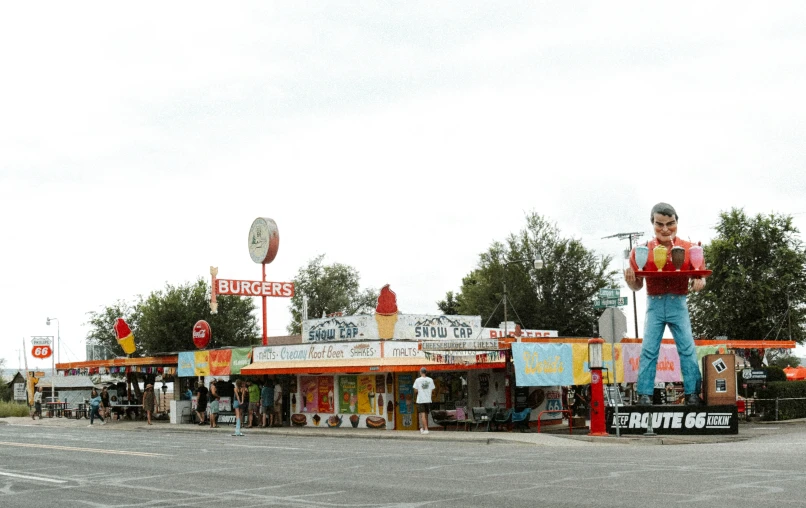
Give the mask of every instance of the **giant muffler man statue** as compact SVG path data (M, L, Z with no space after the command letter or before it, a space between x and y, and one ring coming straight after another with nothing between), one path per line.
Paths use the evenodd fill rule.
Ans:
M699 291L705 287L705 279L679 272L692 272L702 267L702 247L677 238L678 216L674 208L666 203L658 203L651 210L650 218L654 228L655 238L643 246L637 246L630 254L630 265L625 271L625 281L634 292L642 289L646 278L647 296L647 306L643 339L636 390L639 396L638 405L647 407L652 404L657 365L663 333L667 325L672 333L680 359L681 370L683 379L686 405L692 406L701 405L700 393L702 382L691 327L687 303L688 290ZM670 252L672 263L665 263ZM642 277L642 269L646 270L647 277ZM651 278L647 272L663 272L653 273Z

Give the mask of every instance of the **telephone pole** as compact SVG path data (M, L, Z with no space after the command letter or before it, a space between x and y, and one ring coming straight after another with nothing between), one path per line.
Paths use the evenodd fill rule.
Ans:
M643 232L629 232L625 233L618 233L609 236L603 237L603 239L616 238L621 239L619 240L628 239L629 241L629 248L627 256L629 260L630 253L632 249L634 239L636 240L642 236L643 236ZM638 338L638 331L637 308L636 298L635 291L632 291L632 296L634 311L635 338Z

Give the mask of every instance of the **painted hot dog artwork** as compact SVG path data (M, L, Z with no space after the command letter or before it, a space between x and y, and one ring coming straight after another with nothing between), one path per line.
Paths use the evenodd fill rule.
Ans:
M126 355L131 355L136 349L134 341L134 337L127 323L121 318L117 318L113 326L118 343L121 347Z
M389 284L385 284L381 289L377 302L375 318L378 326L378 334L379 338L384 340L393 339L395 326L398 319L398 310L396 300L396 294L390 289Z

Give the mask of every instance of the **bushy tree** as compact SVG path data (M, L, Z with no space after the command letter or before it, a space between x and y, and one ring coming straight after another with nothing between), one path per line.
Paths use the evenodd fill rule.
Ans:
M792 340L801 344L806 338L806 255L790 216L774 214L748 217L743 210L734 208L729 212L722 212L716 229L717 235L704 249L707 268L713 271L703 291L691 294L689 300L692 325L695 336L710 338L725 336L734 340ZM754 368L760 367L762 359L758 351L752 350L749 359Z
M324 314L341 312L345 315L353 315L373 312L378 298L379 290L375 289L360 289L360 276L357 270L350 266L339 263L327 265L323 263L325 254L316 257L308 262L306 266L300 268L293 281L295 285L295 294L291 299L291 307L292 321L287 327L289 334L301 334L301 323L303 296L307 296L308 302L308 318L317 318Z
M137 348L134 356L152 356L159 353L186 351L195 349L192 337L192 329L197 320L204 319L210 324L212 335L208 348L256 345L260 339L253 299L239 296L217 296L218 314L212 315L209 308L210 288L206 281L200 279L195 282L176 286L167 284L164 290L154 291L145 298L139 297L134 305L121 301L98 312L88 312L90 331L87 336L88 343L106 346L119 355L123 353L115 338L113 325L116 318L123 317L133 331Z
M533 212L526 216L526 227L516 234L511 234L506 243L494 242L487 252L481 254L477 268L463 278L460 291L446 293L446 299L436 303L442 312L469 315L481 315L487 326L496 326L505 319L502 302L503 284L507 285L509 320L519 322L525 329L554 329L562 336L591 336L601 311L594 309L592 300L603 287L615 287L615 272L607 269L612 258L606 256L598 257L577 239L563 237L557 227L541 216ZM531 262L539 256L544 262L540 270Z

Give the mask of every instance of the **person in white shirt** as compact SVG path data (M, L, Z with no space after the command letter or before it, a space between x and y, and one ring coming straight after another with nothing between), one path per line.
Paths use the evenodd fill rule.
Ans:
M420 368L420 377L414 382L413 386L416 397L417 409L419 414L420 424L420 430L421 434L428 434L428 415L430 411L430 407L432 402L432 392L434 388L434 382L432 378L428 377L426 367Z
M41 421L42 417L42 388L43 387L39 386L34 394L34 411L31 418L35 420L37 415L38 415Z

